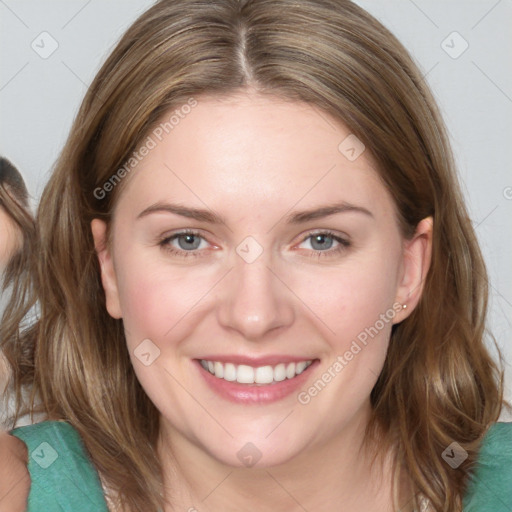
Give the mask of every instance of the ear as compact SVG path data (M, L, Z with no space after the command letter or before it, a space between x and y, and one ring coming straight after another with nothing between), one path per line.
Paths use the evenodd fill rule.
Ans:
M397 291L396 298L396 302L406 307L396 315L394 323L398 323L409 316L418 304L422 294L427 273L430 267L432 250L433 230L433 221L432 217L427 217L418 223L415 233L411 239L405 241L404 245L402 267L399 285Z
M102 284L105 292L107 312L114 318L118 319L122 318L117 281L111 252L108 246L106 237L107 231L107 224L103 221L99 219L93 219L91 223L92 234L94 239L95 248L98 258L100 266Z

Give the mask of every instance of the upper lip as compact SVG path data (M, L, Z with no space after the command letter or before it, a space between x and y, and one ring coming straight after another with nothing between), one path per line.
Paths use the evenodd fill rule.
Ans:
M268 365L273 366L282 363L286 364L291 362L312 361L317 359L313 357L301 356L279 355L256 356L232 355L206 355L197 359L199 360L216 361L223 363L231 363L239 365L241 364L254 367L259 367Z

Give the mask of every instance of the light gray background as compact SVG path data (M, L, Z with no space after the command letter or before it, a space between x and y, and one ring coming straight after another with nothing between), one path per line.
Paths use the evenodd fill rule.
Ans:
M357 0L359 4L383 22L404 44L415 58L440 105L447 123L472 219L486 259L490 276L491 302L490 327L507 360L506 397L512 401L512 350L511 335L512 319L512 175L510 167L512 152L512 42L510 34L512 23L512 0ZM154 3L149 0L0 0L0 154L8 157L18 166L36 203L69 130L73 118L89 83L121 35L138 15ZM35 45L40 53L49 52L53 43L59 46L48 58L42 58L30 45ZM511 420L511 416L502 414L502 419Z

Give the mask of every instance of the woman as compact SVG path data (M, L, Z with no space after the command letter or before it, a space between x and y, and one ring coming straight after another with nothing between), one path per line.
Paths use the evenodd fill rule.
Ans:
M22 275L26 267L26 262L30 249L30 245L34 230L32 214L30 212L28 191L21 175L14 165L6 158L0 156L0 318L4 311L13 286L18 288L22 279ZM9 380L9 369L3 356L0 351L0 399L2 399ZM9 311L7 311L1 323L9 324ZM0 412L0 425L4 417L3 408Z
M14 165L6 158L0 156L0 279L1 285L0 308L0 315L2 315L12 285L18 283L18 278L22 273L28 241L33 232L33 221L30 213L28 201L28 192L22 177ZM26 499L30 486L30 481L27 466L27 450L25 444L18 439L5 433L0 433L0 451L3 455L2 460L3 467L9 470L4 474L0 475L0 508L5 507L8 500L11 512L26 510ZM1 406L0 425L10 411L7 394L7 390L10 378L9 365L0 351L0 402ZM8 322L5 317L2 321Z
M6 353L21 382L31 383L49 421L12 431L28 445L31 481L29 509L132 510L352 510L476 510L488 484L481 470L470 488L477 461L511 440L510 424L495 424L503 406L502 373L488 353L483 338L487 304L486 270L459 189L445 131L433 98L405 49L382 25L357 6L345 0L160 1L133 24L104 65L87 93L63 152L42 197L38 213L38 249L30 284L42 310L33 336L19 340L16 328L2 330ZM501 484L510 476L501 466L492 499L507 503Z

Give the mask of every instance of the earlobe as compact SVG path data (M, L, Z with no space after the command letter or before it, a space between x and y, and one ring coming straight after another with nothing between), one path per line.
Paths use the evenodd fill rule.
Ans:
M411 314L417 305L422 295L426 277L431 263L433 235L433 217L427 217L418 223L415 233L410 240L406 240L404 244L403 261L403 266L399 286L397 290L396 302L407 307L396 316L396 324Z
M102 284L105 292L107 311L113 318L118 319L122 318L117 281L111 252L107 242L107 224L103 221L99 219L93 219L91 222L91 229L100 267Z

